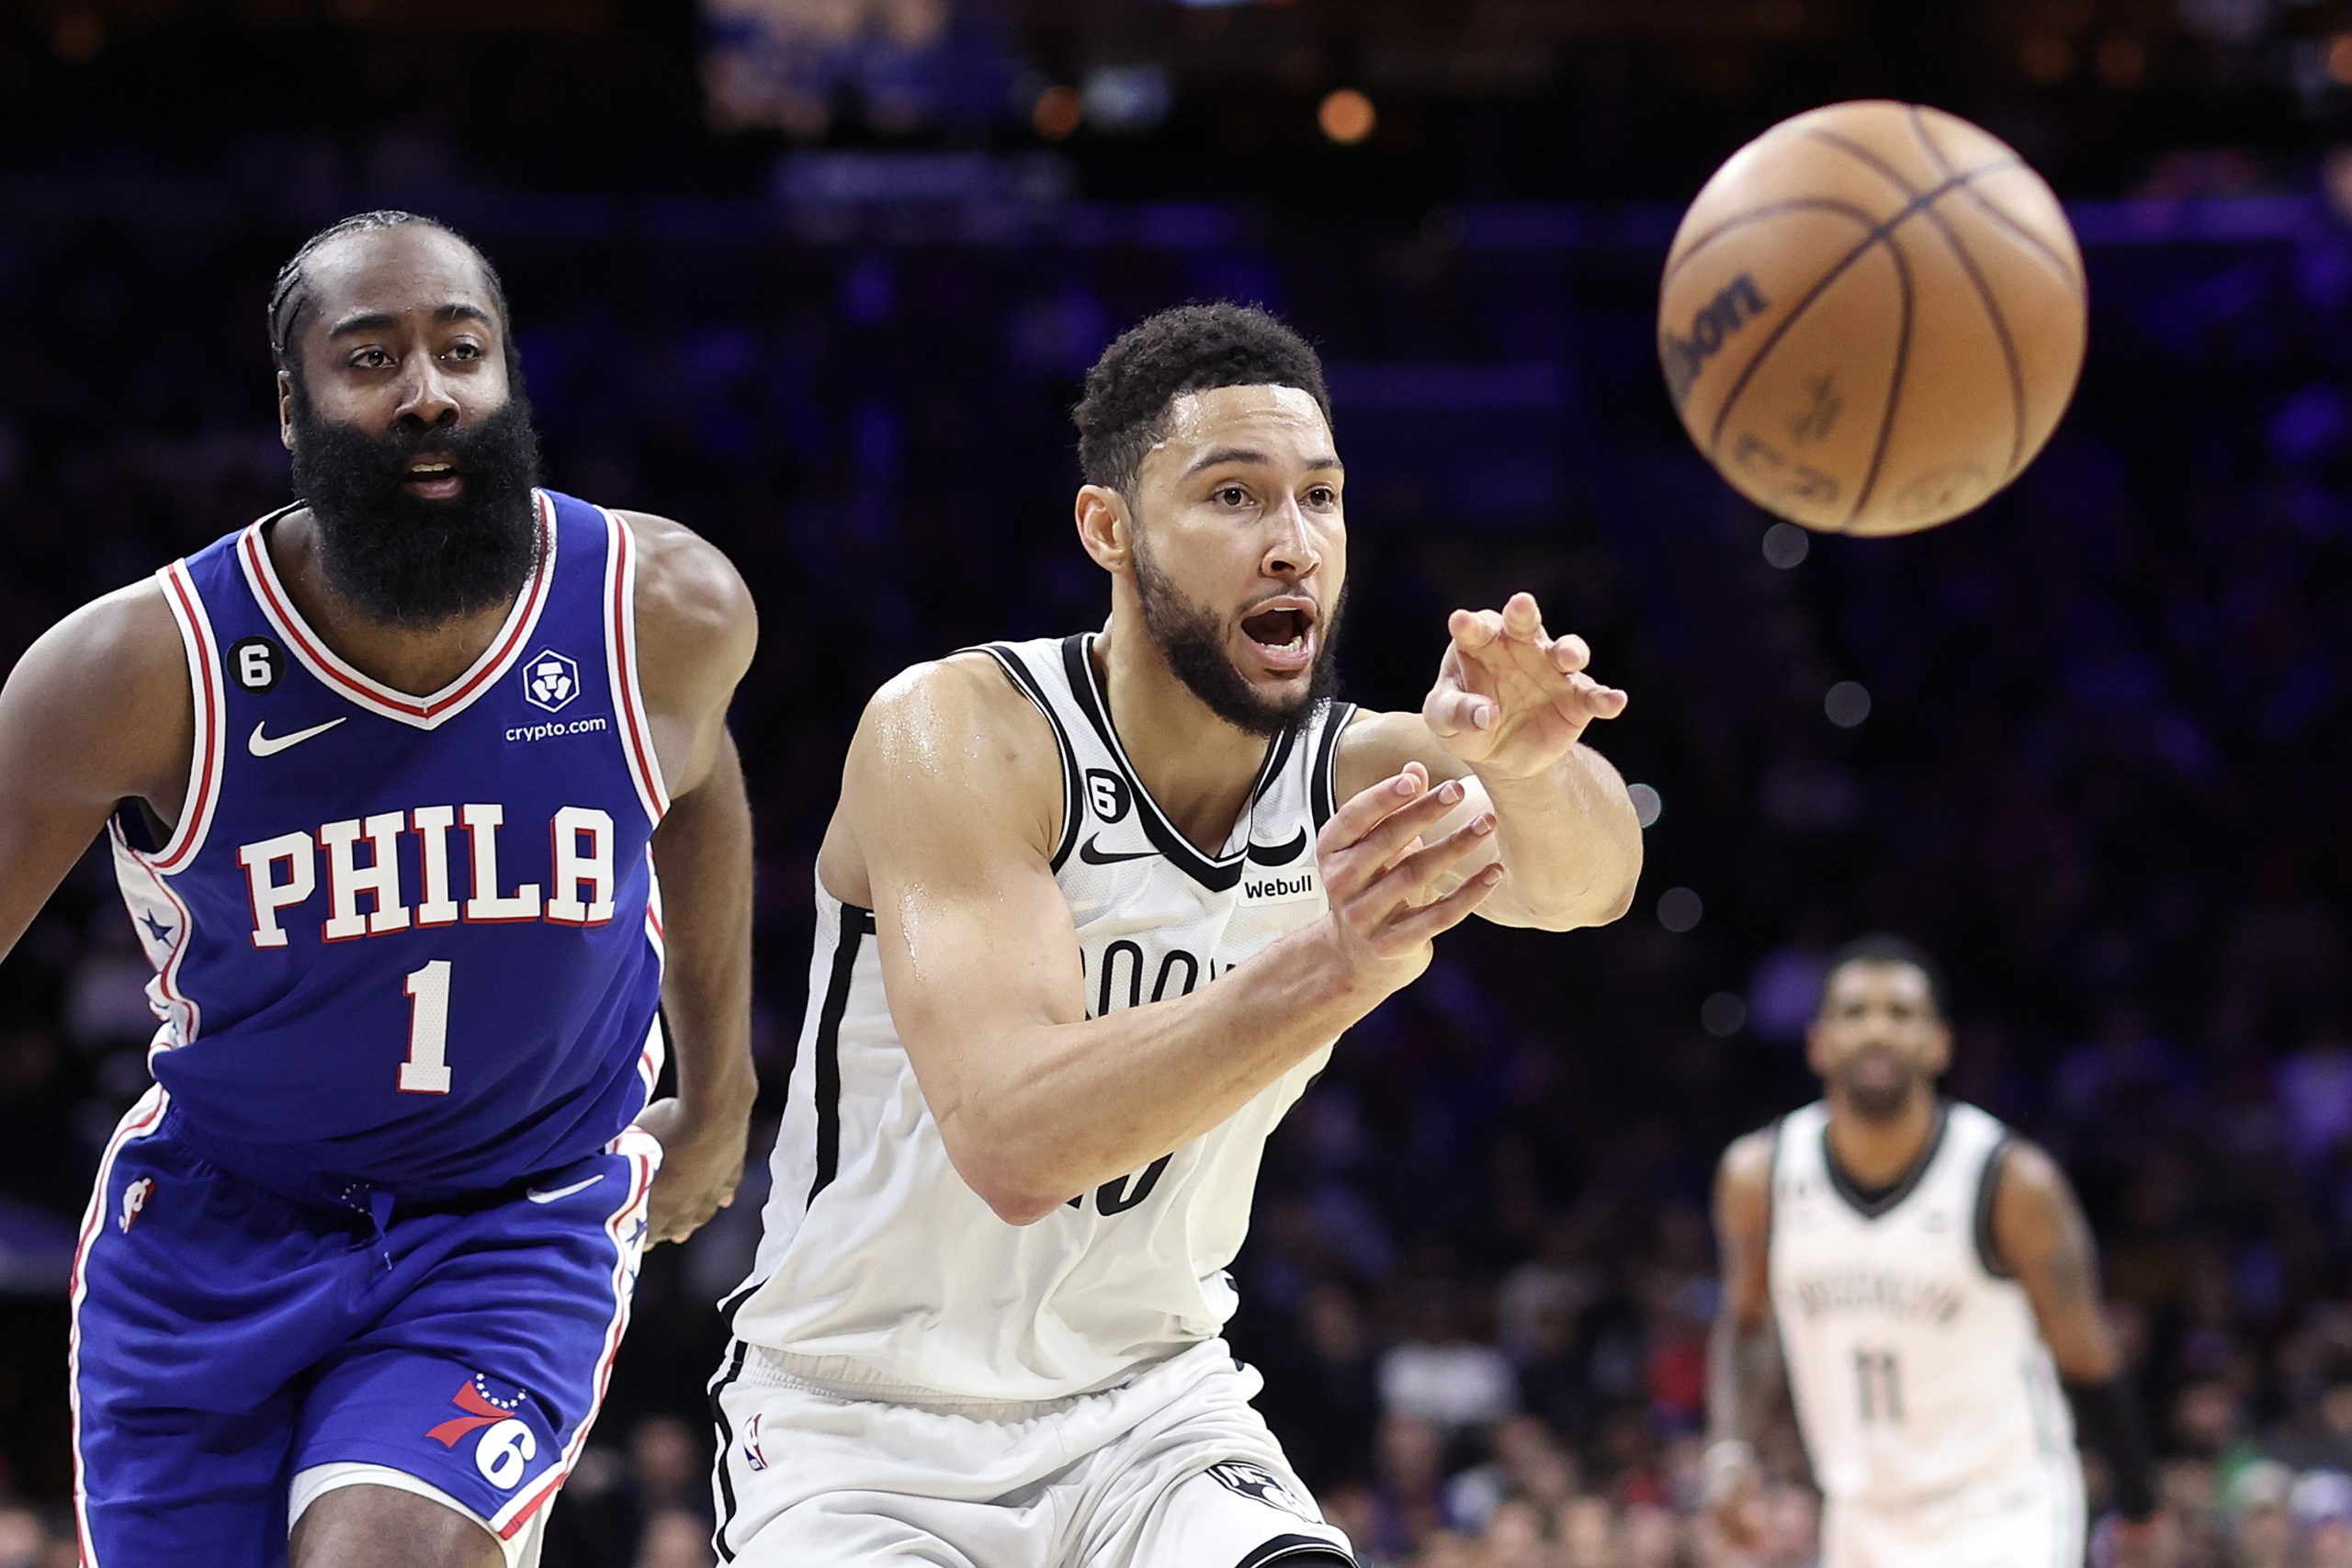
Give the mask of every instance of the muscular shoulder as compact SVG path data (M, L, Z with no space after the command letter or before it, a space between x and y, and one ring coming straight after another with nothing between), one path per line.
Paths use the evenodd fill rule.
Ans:
M845 768L844 805L869 810L878 807L900 826L917 830L984 818L999 820L1045 852L1059 834L1061 772L1055 737L1045 718L985 654L967 654L911 666L880 687L865 706Z
M2047 1151L2030 1140L2014 1136L2007 1140L1995 1156L1998 1163L1991 1177L1996 1182L1994 1222L1996 1232L2038 1232L2062 1224L2075 1207L2074 1191L2062 1168Z
M1719 1214L1730 1219L1759 1224L1768 1213L1771 1176L1777 1141L1776 1129L1769 1127L1747 1134L1728 1145L1718 1162L1716 1179L1716 1202Z
M139 795L169 809L184 788L194 728L189 675L184 646L160 585L149 579L113 592L75 610L34 642L6 678L7 739L44 755L46 776L63 788L78 780L95 795Z
M635 599L640 672L649 702L659 711L690 710L724 703L749 664L758 637L756 614L749 590L729 558L713 545L675 521L648 513L618 513L639 547Z

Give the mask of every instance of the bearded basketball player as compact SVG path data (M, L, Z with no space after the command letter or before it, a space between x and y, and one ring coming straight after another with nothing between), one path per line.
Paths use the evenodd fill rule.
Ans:
M1825 1507L1823 1568L2080 1568L2085 1551L2085 1499L2076 1434L2104 1458L2118 1516L2117 1560L2147 1562L2154 1502L2146 1440L2101 1307L2093 1244L2069 1182L2049 1156L1976 1108L1937 1096L1951 1045L1939 973L1925 953L1894 938L1860 940L1834 954L1807 1052L1826 1097L1729 1146L1721 1163L1714 1195L1724 1291L1711 1354L1709 1495L1718 1523L1736 1542L1750 1538L1758 1479L1754 1445L1785 1376Z
M1099 632L978 649L906 671L874 697L854 741L819 865L811 992L754 1273L729 1303L735 1339L714 1383L721 1557L762 1568L835 1568L886 1562L1186 1568L1351 1561L1250 1403L1261 1382L1219 1340L1264 1140L1347 1028L1429 964L1432 939L1471 915L1557 931L1612 920L1628 907L1641 852L1628 793L1582 736L1626 699L1587 675L1583 641L1548 634L1532 597L1451 616L1451 643L1420 713L1363 713L1329 696L1348 568L1343 482L1320 366L1306 343L1265 312L1220 304L1167 311L1121 335L1091 371L1080 407L1079 543L1110 579L1111 616Z
M546 1506L578 1455L611 1372L644 1239L684 1236L729 1198L740 1176L749 1114L749 814L724 712L756 635L748 595L723 557L676 524L535 489L536 445L502 287L484 256L445 227L408 213L347 219L309 242L281 273L269 312L283 431L300 501L74 613L31 647L0 692L0 955L100 830L154 976L153 1085L107 1145L71 1277L75 1506L85 1568L286 1564L305 1568L486 1568L532 1560ZM647 1105L664 1048L660 1001L678 1055L678 1096Z

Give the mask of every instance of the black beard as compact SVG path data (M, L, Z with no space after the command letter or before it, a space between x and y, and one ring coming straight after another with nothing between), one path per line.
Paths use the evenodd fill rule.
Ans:
M1185 598L1156 567L1139 541L1136 554L1137 593L1148 632L1172 672L1216 717L1244 732L1270 738L1298 726L1336 693L1336 639L1347 599L1345 586L1317 624L1317 651L1306 692L1287 701L1268 699L1256 691L1231 662L1223 621L1208 608Z
M1838 1086L1848 1108L1861 1120L1875 1122L1894 1121L1908 1105L1921 1077L1916 1071L1906 1071L1891 1083L1863 1082L1851 1077L1842 1079Z
M513 599L537 560L538 529L533 492L539 456L529 405L518 389L500 409L472 427L401 423L380 435L320 418L298 390L293 402L292 478L318 528L322 567L332 590L373 621L424 630ZM459 495L445 501L420 498L405 487L408 465L425 450L448 456L463 483Z

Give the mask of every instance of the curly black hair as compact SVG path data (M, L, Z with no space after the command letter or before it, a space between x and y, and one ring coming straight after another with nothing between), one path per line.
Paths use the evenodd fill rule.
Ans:
M482 270L499 316L509 379L519 378L519 362L510 325L511 320L503 282L486 254L462 233L437 219L400 209L376 209L348 216L310 236L278 272L268 301L267 325L275 367L293 378L299 386L300 379L300 357L293 349L296 325L308 300L307 262L322 245L349 235L420 223L451 235L473 253Z
M1080 434L1080 463L1084 482L1112 488L1131 500L1142 457L1166 433L1170 404L1184 393L1231 386L1280 385L1308 392L1330 423L1330 403L1319 358L1305 339L1276 317L1256 307L1219 301L1177 307L1150 316L1115 338L1090 369L1072 416Z
M1931 1005L1939 1019L1951 1018L1949 988L1942 970L1922 946L1901 937L1885 933L1872 933L1855 938L1830 953L1823 972L1826 979L1848 965L1857 964L1903 965L1917 969L1926 981Z

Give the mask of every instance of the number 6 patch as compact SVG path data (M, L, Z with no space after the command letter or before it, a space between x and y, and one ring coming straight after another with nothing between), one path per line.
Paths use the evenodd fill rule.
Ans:
M239 684L245 690L260 693L270 691L280 681L283 666L283 652L275 642L264 637L248 637L230 645L228 662Z

